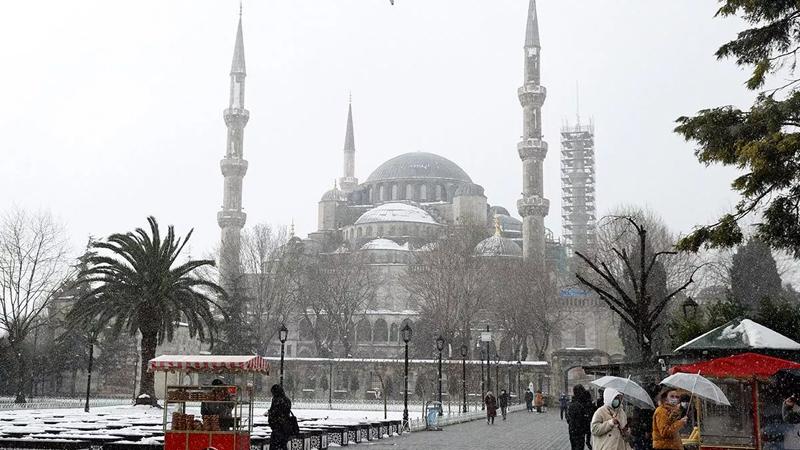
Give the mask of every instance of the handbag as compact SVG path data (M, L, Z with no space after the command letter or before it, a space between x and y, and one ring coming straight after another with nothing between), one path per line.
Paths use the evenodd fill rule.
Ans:
M299 434L299 426L298 421L295 415L290 411L285 424L285 431L288 436L293 436Z

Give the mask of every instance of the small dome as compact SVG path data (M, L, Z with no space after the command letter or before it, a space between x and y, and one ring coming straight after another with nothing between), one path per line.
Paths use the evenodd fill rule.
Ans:
M382 238L378 238L365 243L361 248L361 250L389 250L404 251L408 251L409 249L407 244L402 245L402 246L393 241L389 239Z
M471 183L466 183L461 185L457 188L455 192L454 197L463 196L484 196L484 188L479 185Z
M333 188L323 194L320 201L347 201L347 196L344 192L337 188Z
M425 152L413 152L397 156L383 163L368 177L367 182L397 179L441 179L471 183L472 181L465 171L453 162L439 155Z
M386 203L367 211L356 220L355 225L388 222L401 222L418 223L439 225L430 214L418 207L405 203Z
M522 257L523 255L522 249L512 239L503 237L498 235L494 235L480 242L476 247L475 252L476 256L483 257Z
M510 216L510 215L509 211L504 207L495 205L490 207L489 211L492 216L497 215L501 215Z

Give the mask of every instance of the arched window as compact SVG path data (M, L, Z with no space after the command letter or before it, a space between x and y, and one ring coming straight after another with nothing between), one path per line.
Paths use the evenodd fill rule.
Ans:
M380 185L379 190L379 201L384 201L386 198L385 186L384 185Z
M388 327L386 321L382 319L378 319L375 323L373 330L373 342L384 342L388 341L389 337L388 332Z
M415 199L414 192L414 186L411 184L407 184L406 187L406 196L405 198L409 200L413 200Z
M397 184L393 184L391 188L391 199L393 200L397 200L398 198L398 186Z
M301 341L308 341L313 340L312 329L312 325L310 321L305 317L299 324L299 337Z
M398 335L399 328L397 324L393 323L390 327L390 334L389 338L390 342L397 342L399 338Z
M441 201L442 199L443 194L442 192L443 190L441 185L436 185L435 190L435 200L437 201Z
M361 238L363 234L363 230L362 228L358 228L357 231L357 237L360 238Z
M366 228L365 235L368 237L373 235L372 231L372 227L371 226L367 226Z
M356 342L371 342L372 338L372 329L369 322L366 318L364 318L358 322L356 329Z
M585 325L581 323L578 323L575 328L575 347L586 347Z
M424 184L420 186L420 200L425 201L427 201L427 185Z

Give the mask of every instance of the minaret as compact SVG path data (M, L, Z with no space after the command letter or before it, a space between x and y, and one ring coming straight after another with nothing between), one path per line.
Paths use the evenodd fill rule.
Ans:
M339 181L340 188L345 192L349 192L355 189L358 184L358 179L354 177L355 163L355 150L353 124L352 111L352 99L351 97L348 107L348 115L347 119L345 140L344 147L344 159L343 176Z
M523 137L517 147L523 166L523 196L518 202L518 210L523 219L523 253L525 260L531 261L535 266L543 268L545 259L545 236L544 219L549 209L549 202L543 195L543 162L547 153L547 143L542 140L541 125L541 109L546 97L546 89L540 85L540 44L535 0L530 0L527 22L524 49L525 58L524 85L518 89L518 96L523 109Z
M230 76L230 95L228 108L224 110L224 120L228 130L225 156L220 163L222 173L224 177L224 188L222 210L216 215L221 231L220 272L224 286L232 282L239 272L240 233L246 221L246 215L242 210L242 181L248 167L247 161L243 159L243 132L249 118L249 111L244 108L246 70L244 54L241 7Z

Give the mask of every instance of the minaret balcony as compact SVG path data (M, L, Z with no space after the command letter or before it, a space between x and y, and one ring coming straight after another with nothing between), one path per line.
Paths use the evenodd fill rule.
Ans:
M531 196L526 196L517 201L518 212L523 218L531 216L543 217L547 215L549 211L549 200L537 195L529 195Z
M248 167L248 163L246 160L239 158L225 158L220 161L221 172L225 176L235 176L242 177L246 174Z
M249 110L242 108L226 108L223 114L226 126L231 127L237 127L241 128L245 126L249 119Z
M231 227L235 227L242 228L246 221L246 213L236 210L225 210L217 212L217 217L218 225L222 228Z
M521 105L524 107L531 105L535 107L541 107L545 101L547 93L546 87L533 83L528 83L518 89L518 95Z
M548 147L547 143L541 139L531 138L522 141L517 144L519 156L520 156L521 160L526 161L532 159L539 161L543 161L547 155Z

